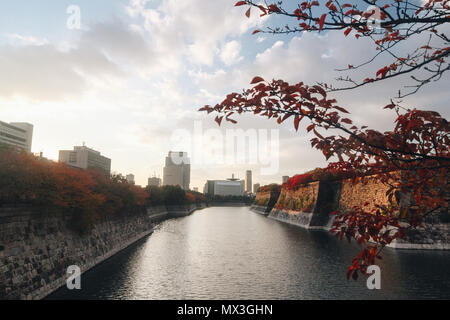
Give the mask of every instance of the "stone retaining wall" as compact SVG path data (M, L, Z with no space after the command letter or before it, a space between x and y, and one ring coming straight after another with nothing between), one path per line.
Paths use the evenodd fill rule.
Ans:
M264 206L253 204L252 206L251 204L250 210L252 210L252 211L260 214L268 216L267 215L269 214L268 209L266 206Z
M367 177L364 183L360 182L354 185L351 180L345 180L341 182L341 188L339 200L339 210L344 211L351 210L354 206L363 207L366 200L370 204L364 208L369 211L374 208L373 203L388 206L393 205L389 201L386 193L389 189L389 185L381 183L373 177Z
M331 217L329 213L337 209L337 205L340 191L340 185L335 183L325 182L313 182L300 187L295 191L283 189L274 208L269 212L269 217L277 220L282 221L309 229L327 229L330 224Z
M333 216L329 214L335 210L346 211L356 206L363 207L366 201L370 203L366 208L370 210L374 202L387 206L395 206L396 202L388 199L385 192L390 188L381 182L368 176L364 183L360 182L353 184L351 180L347 180L336 182L315 182L304 185L294 191L282 189L274 209L264 206L253 210L269 212L269 218L310 229L330 230L333 222ZM426 221L423 228L410 230L407 232L408 241L395 241L389 246L393 248L412 249L450 249L450 223L443 223L435 217ZM440 209L439 214L448 214L448 207ZM258 198L262 199L267 198L267 194L263 194Z
M409 230L407 232L408 241L400 240L394 240L388 247L399 249L416 249L439 250L450 250L450 223L424 223L423 227L415 229Z
M9 299L41 299L48 295L65 284L67 277L67 268L72 265L78 265L83 273L135 242L152 233L154 223L169 218L190 215L194 210L204 208L204 204L186 206L168 207L163 206L148 208L146 213L107 219L96 224L92 231L85 235L81 235L68 228L69 216L45 216L31 208L0 208L0 300Z

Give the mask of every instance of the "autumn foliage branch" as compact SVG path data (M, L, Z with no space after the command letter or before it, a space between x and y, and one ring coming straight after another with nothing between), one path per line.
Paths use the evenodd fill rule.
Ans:
M327 169L333 172L345 172L347 177L352 177L355 183L359 180L364 181L368 175L390 186L386 194L390 201L401 196L403 202L395 209L376 204L372 210L356 207L348 212L337 212L332 231L341 238L354 239L366 246L351 265L351 274L356 279L358 271L365 273L367 266L372 264L384 246L396 239L405 239L406 229L419 227L427 214L441 207L447 206L445 193L448 186L448 169L450 165L450 124L436 112L404 109L395 104L389 104L383 108L396 110L397 117L392 131L382 132L362 126L358 126L348 117L349 111L338 105L336 100L328 97L326 89L319 85L310 86L301 82L293 85L281 80L266 81L260 77L255 77L252 82L253 87L241 93L230 93L223 102L214 106L204 106L200 111L217 114L215 120L219 125L224 121L236 123L232 116L247 113L275 120L279 125L291 118L294 128L298 131L302 122L307 121L306 131L313 133L315 137L311 139L311 145L322 152L327 160L334 159ZM405 225L398 224L401 218ZM330 130L337 133L327 135Z
M351 64L337 71L348 71L348 75L338 77L338 79L347 85L340 87L329 86L326 90L335 91L352 89L372 83L407 74L411 74L412 84L400 89L398 93L398 98L402 98L415 93L425 85L440 79L445 72L449 70L450 66L447 59L450 53L450 40L442 28L450 22L450 1L438 0L419 1L403 0L383 1L379 0L349 1L332 0L322 1L303 1L296 6L289 8L282 1L262 4L257 1L237 1L236 6L249 6L245 16L250 17L254 8L261 16L272 15L284 16L289 22L285 25L275 26L254 30L253 34L260 33L285 34L309 32L342 31L345 37L353 36L357 39L366 38L374 43L375 53L367 60ZM349 75L352 71L369 65L384 56L391 60L389 64L379 66L375 74L371 74L358 80ZM403 44L416 40L420 44L408 50ZM421 70L421 74L415 73Z

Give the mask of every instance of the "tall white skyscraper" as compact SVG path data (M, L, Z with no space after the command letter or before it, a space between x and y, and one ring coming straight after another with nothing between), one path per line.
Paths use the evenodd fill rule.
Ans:
M170 151L165 161L165 166L163 170L163 186L170 185L174 186L178 185L185 190L189 190L190 180L190 160L188 157L186 152L174 152Z
M245 192L250 193L252 193L252 186L253 188L252 181L252 172L251 170L247 170L246 172L245 181Z

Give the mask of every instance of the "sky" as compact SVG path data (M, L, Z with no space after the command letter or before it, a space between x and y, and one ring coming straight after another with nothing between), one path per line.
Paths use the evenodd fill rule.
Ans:
M237 125L226 124L219 128L212 117L196 111L205 105L221 102L227 94L248 88L254 76L314 84L318 81L329 81L340 75L335 69L360 62L373 53L373 45L365 40L338 34L294 34L287 36L252 34L253 30L284 22L276 17L245 16L246 7L234 7L235 0L212 1L208 0L85 0L43 0L39 1L7 0L0 2L0 120L8 122L28 122L34 125L32 152L43 152L45 157L57 160L59 150L66 150L83 143L112 159L112 170L123 174L134 173L137 184L146 185L147 178L154 175L161 176L165 158L169 150L186 151L196 157L191 166L191 187L202 189L206 179L225 179L233 174L243 179L247 170L253 170L253 183L267 184L281 181L281 176L292 175L326 165L324 156L310 147L309 136L302 127L299 133L294 132L292 123L278 124L249 115L241 116ZM394 113L382 109L395 94L404 79L394 79L335 95L341 105L350 111L356 123L384 131L393 127ZM225 140L227 132L239 129L260 133L275 128L279 137L277 151L270 153L277 161L216 161L226 143L216 139L220 133ZM439 82L404 100L406 106L439 111L444 117L449 118L449 76L445 74ZM74 5L80 9L80 28L67 27L74 12L67 9ZM368 67L367 72L375 72L384 62L378 60L373 70ZM276 170L261 170L270 163Z

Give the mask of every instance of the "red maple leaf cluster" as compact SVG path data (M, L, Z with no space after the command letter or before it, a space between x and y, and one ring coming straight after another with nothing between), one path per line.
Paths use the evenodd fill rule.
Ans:
M309 86L301 82L293 85L281 80L264 81L261 77L255 77L252 82L253 87L241 93L230 93L222 103L212 106L205 106L199 110L217 114L216 120L220 124L223 119L230 122L237 123L231 116L248 112L273 120L280 124L291 118L295 129L299 130L301 121L308 121L305 131L313 133L315 137L311 139L311 145L322 152L327 160L332 158L337 160L330 164L328 170L339 178L352 178L355 182L369 175L390 186L386 194L390 200L401 194L404 200L400 208L391 209L375 204L375 209L369 211L364 208L355 208L348 212L336 213L333 231L341 237L354 238L361 244L366 244L370 240L374 243L365 247L352 266L352 273L360 271L364 273L365 269L384 246L396 239L403 239L406 228L414 228L419 226L427 215L449 205L446 202L448 186L448 169L450 165L450 124L436 112L404 109L393 103L384 108L393 109L398 113L392 131L380 132L365 126L359 127L348 118L349 112L337 104L337 100L329 98L325 88L319 85ZM302 184L314 181L310 173L292 177L287 184L288 188L293 189ZM336 129L341 130L341 135L326 135L327 130ZM400 218L406 223L404 228L397 223ZM391 228L398 228L392 235Z

